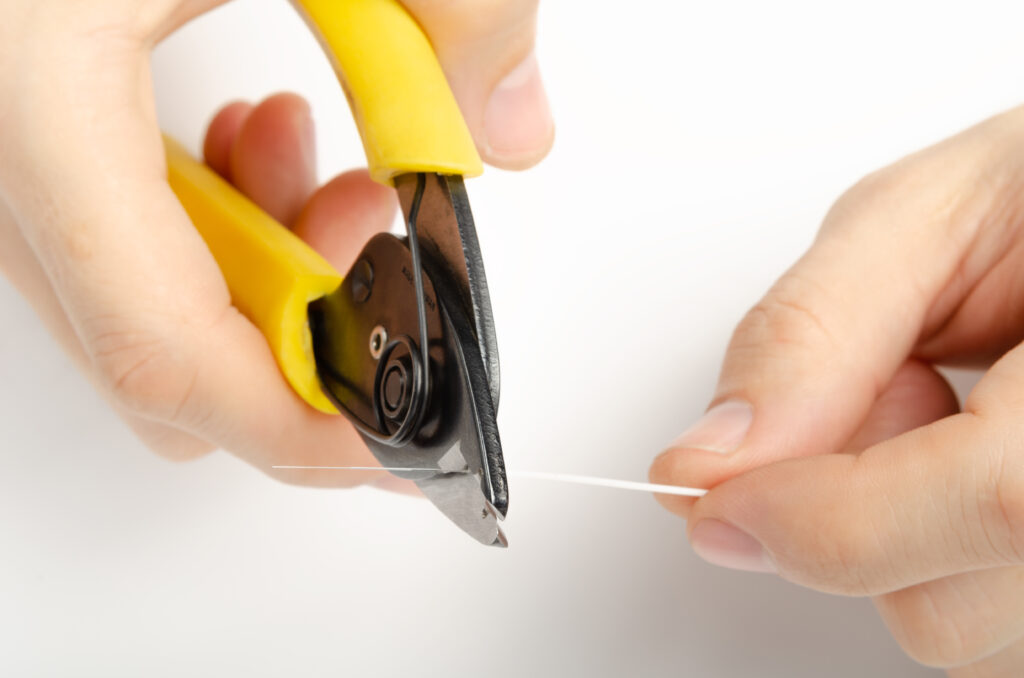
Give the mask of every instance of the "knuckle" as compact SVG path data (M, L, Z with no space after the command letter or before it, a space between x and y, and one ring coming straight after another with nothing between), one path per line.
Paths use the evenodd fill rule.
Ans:
M949 245L965 246L977 233L987 214L1003 214L1006 210L1005 202L1019 193L1019 180L1014 178L1016 172L1004 162L999 162L969 135L960 135L935 146L913 154L863 177L840 196L827 214L822 230L824 234L854 237L856 233L875 232L882 223L888 233L925 234L936 240L943 236L948 239ZM960 161L951 172L947 157L955 152Z
M827 308L827 295L822 287L807 277L791 271L780 279L765 297L748 312L735 331L732 342L734 348L774 346L790 346L802 349L818 350L836 348L836 332L831 326L835 321L818 309Z
M909 169L913 159L905 159L900 162L867 174L843 192L830 208L823 222L820 235L848 237L858 230L858 225L869 221L874 222L873 215L894 213L906 200L914 172Z
M118 405L130 414L166 422L178 421L193 396L198 369L189 346L190 342L175 331L110 329L95 335L91 343L98 370Z
M793 539L792 551L773 554L782 567L787 579L822 592L838 595L860 597L874 594L880 572L884 572L888 565L880 548L876 533L866 523L849 521L848 513L838 508L820 511L813 521L805 526L800 537Z
M904 170L906 161L888 166L867 174L851 186L837 199L832 208L830 215L844 215L852 213L858 213L868 207L886 202L893 197L902 193L907 179L907 174Z
M949 668L965 664L989 652L988 639L984 632L964 624L950 615L936 614L936 609L940 609L942 601L936 600L928 587L915 587L884 596L877 601L882 614L894 637L906 655L918 663L935 668Z
M939 615L923 616L915 613L913 622L914 626L910 632L897 636L897 640L904 652L917 663L936 668L949 668L968 662L974 655L966 645L962 630L955 621Z
M819 563L819 576L830 592L842 595L859 597L869 595L873 592L867 573L876 573L885 569L886 565L879 553L877 538L872 531L866 529L861 525L849 525L845 523L841 526L837 526L835 533L838 537L822 550L823 557Z
M900 526L895 518L884 523L870 519L870 515L885 515L884 511L864 511L857 508L858 497L874 497L882 495L872 486L870 477L860 471L859 459L835 454L833 464L843 464L844 487L829 493L826 501L815 503L814 513L794 525L787 539L790 551L777 558L787 578L820 591L845 596L863 597L898 588L900 576L900 555L887 546L895 537L898 542Z
M988 495L987 502L990 507L986 512L994 517L995 530L1005 535L1006 546L1004 557L1011 562L1024 563L1024 471L1019 463L1013 463L1011 451L1004 451L991 483L992 491Z
M216 449L213 445L201 440L191 438L184 434L169 435L157 441L152 441L146 444L155 454L168 461L182 463L192 461L207 455Z
M169 461L176 462L187 462L204 456L216 449L213 445L201 439L167 425L159 424L126 414L125 419L136 435L152 452Z
M933 430L926 446L942 452L941 463L944 482L942 500L936 503L948 549L954 549L949 557L983 567L1024 564L1024 467L1021 463L1021 441L1016 420L1020 410L989 400L990 394L977 395L980 389L975 389L961 414L951 421L951 427ZM957 441L950 445L950 435Z

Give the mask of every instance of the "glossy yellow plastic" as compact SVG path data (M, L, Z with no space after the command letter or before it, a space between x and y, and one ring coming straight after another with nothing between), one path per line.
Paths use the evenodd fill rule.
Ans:
M310 302L336 290L343 280L338 272L316 252L206 166L197 161L175 141L165 136L169 183L209 248L223 274L231 293L233 304L262 331L287 381L303 399L318 410L328 413L338 412L322 392L317 374L306 309Z
M469 176L482 174L482 164L469 131L427 37L421 28L397 0L293 0L331 58L350 105L363 142L371 175L378 182L391 185L395 176L410 172L431 172Z
M482 173L482 164L471 136L425 33L397 0L293 0L332 61L350 105L363 142L371 174L376 181L391 185L397 175L412 172L431 172L472 176ZM168 180L211 251L225 277L235 306L263 332L286 379L302 398L319 411L337 413L320 388L307 318L307 304L337 289L342 277L316 252L167 137Z

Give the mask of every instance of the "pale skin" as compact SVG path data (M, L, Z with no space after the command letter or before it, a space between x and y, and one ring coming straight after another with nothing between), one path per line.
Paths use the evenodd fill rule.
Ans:
M650 475L654 481L712 488L702 499L663 498L663 505L687 519L689 536L697 553L713 563L739 569L777 572L787 580L825 592L872 597L892 633L910 656L959 678L1019 676L1024 666L1024 345L1024 109L1017 108L867 177L844 195L830 211L814 244L740 323L731 340L709 415L654 462ZM972 365L987 370L961 407L934 364Z
M233 307L218 268L169 187L147 62L152 47L182 24L224 2L212 0L10 0L3 5L0 36L0 269L31 303L55 337L139 436L160 455L188 460L220 447L284 481L316 485L346 486L385 478L381 472L336 474L272 470L273 465L373 465L373 459L345 418L318 414L295 395L283 379L260 332ZM315 173L313 129L306 103L294 96L277 96L255 106L238 102L218 114L204 143L207 161L344 272L370 236L391 226L397 206L393 190L371 183L365 171L350 172L320 186ZM455 1L408 0L406 5L430 37L484 161L516 170L532 165L547 153L555 132L533 52L536 0Z
M739 325L728 352L710 419L654 462L654 481L713 488L704 499L663 499L667 507L685 517L696 552L714 563L743 569L774 570L791 581L827 592L873 596L897 640L918 661L948 668L955 678L1018 675L1024 662L1024 452L1020 424L1024 401L1024 228L1024 111L1012 111L869 177L838 201L812 248ZM16 0L6 3L0 23L0 267L94 384L149 446L170 459L190 459L219 447L286 482L341 486L376 481L381 475L273 472L272 465L368 465L372 459L348 423L312 411L285 384L260 333L233 308L218 269L167 185L147 63L150 48L186 21L222 3L205 0ZM257 104L234 102L215 115L204 142L205 161L344 271L369 236L390 226L396 209L393 193L354 170L321 185L314 170L314 132L305 101L279 94ZM406 4L429 33L484 160L499 167L526 168L547 154L554 130L532 52L536 2L410 0ZM933 363L973 364L989 370L961 408Z

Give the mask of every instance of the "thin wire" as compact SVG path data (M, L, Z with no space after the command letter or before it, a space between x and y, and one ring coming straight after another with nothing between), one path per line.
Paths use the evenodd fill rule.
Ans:
M553 481L574 484L679 496L700 497L706 494L708 490L698 488L605 478L573 474L526 471L506 471L510 476L528 479ZM434 469L398 467L327 466L290 466L281 465L271 467L275 469L298 470L326 470L406 472L429 471Z
M357 471L378 471L401 472L409 472L430 471L435 469L429 469L405 467L356 466L306 466L284 465L276 465L271 467L273 469L296 470L334 470ZM440 470L436 469L439 473Z
M422 172L417 174L417 183L410 209L407 224L408 244L412 258L414 290L416 295L419 330L421 369L425 386L422 390L426 392L430 392L430 367L429 348L423 275L422 258L418 238L418 217L425 191L426 175Z
M521 478L534 479L610 488L681 496L700 497L705 495L708 490L704 489L644 482L623 480L571 474L525 471L508 471L509 475Z

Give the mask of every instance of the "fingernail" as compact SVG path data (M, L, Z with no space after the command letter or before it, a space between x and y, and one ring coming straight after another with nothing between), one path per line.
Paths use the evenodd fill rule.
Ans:
M692 530L690 538L693 549L701 558L712 564L736 570L771 573L777 572L776 566L759 542L749 535L726 523L715 519L706 519L699 522Z
M484 130L488 152L492 159L514 163L534 160L550 146L554 125L536 56L532 53L503 78L494 89L484 110Z
M754 408L748 403L741 400L728 400L712 408L698 421L675 440L670 447L697 449L727 454L736 450L742 443L752 422Z

